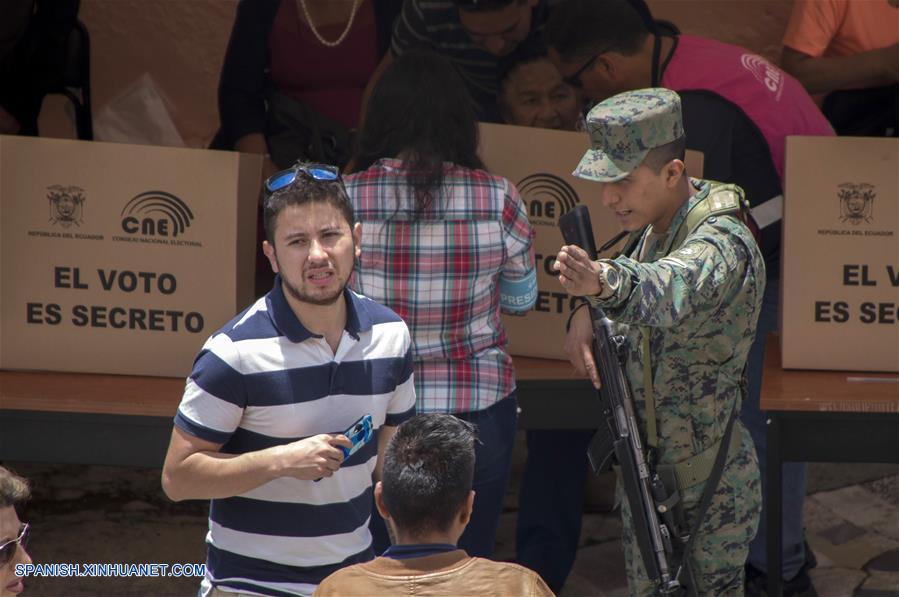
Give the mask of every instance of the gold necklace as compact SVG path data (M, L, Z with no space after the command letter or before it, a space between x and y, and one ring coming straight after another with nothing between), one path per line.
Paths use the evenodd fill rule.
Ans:
M306 0L297 0L300 6L306 19L307 25L317 40L326 47L335 47L341 44L348 35L354 21L358 9L361 4L361 0L354 0L350 14L345 28L338 38L334 41L327 40L319 33L314 24L306 4Z

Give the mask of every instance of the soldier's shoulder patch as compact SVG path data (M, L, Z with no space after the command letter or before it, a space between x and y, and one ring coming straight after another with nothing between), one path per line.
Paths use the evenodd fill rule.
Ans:
M679 248L660 260L676 267L685 268L689 268L690 261L694 264L699 261L707 261L715 259L720 255L720 249L712 239L704 234L705 238L697 239L686 243Z
M731 189L725 188L710 194L708 199L710 203L710 211L714 213L730 210L739 207L739 196Z
M674 256L669 255L661 259L660 262L666 263L682 268L687 269L688 267L686 263L680 259Z

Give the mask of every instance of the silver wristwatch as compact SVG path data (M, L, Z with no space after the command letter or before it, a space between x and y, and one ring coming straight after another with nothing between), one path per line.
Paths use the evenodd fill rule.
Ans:
M598 298L607 298L613 295L618 290L620 283L620 274L614 266L601 262L598 276L601 287Z

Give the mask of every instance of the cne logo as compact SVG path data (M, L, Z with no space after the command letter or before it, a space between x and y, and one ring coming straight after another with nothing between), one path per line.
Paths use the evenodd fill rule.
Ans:
M50 216L49 220L51 224L68 228L72 226L79 226L83 221L83 208L85 200L84 189L74 186L53 185L47 188L47 198L49 202Z
M174 238L184 233L194 219L194 215L189 207L183 200L172 194L162 191L147 191L132 198L124 207L121 214L121 226L126 233L134 235L156 236Z
M557 226L560 217L574 208L580 201L579 197L573 187L560 177L547 173L535 173L524 178L516 185L525 203L530 222L534 224Z
M782 71L760 56L755 54L746 53L741 56L741 62L744 67L752 73L754 77L770 91L776 95L776 99L779 100L782 93L784 82L784 75Z
M871 222L873 215L873 205L876 194L874 185L867 183L843 183L837 186L837 192L840 208L840 221L844 223L850 223L854 225Z

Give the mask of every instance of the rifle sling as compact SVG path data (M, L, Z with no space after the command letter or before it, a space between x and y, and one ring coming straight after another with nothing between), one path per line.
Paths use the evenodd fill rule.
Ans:
M692 573L691 554L692 548L714 494L719 484L728 455L732 451L728 449L718 449L713 466L703 491L696 513L696 517L683 552L683 565L690 569L686 577L695 578ZM737 402L735 401L734 407L730 416L725 433L720 443L721 447L728 445L732 446L736 443L739 447L740 441L733 441L732 437L741 438L740 434L733 434L734 425L737 415ZM692 595L698 594L696 587L688 587Z
M731 434L729 445L724 450L724 437L701 452L685 460L672 464L678 488L682 491L687 488L702 482L711 477L718 452L730 453L739 448L742 440L738 434Z
M642 325L641 330L642 335L643 371L644 392L646 427L647 427L646 438L647 444L654 449L658 449L658 438L652 375L650 345L650 328Z

